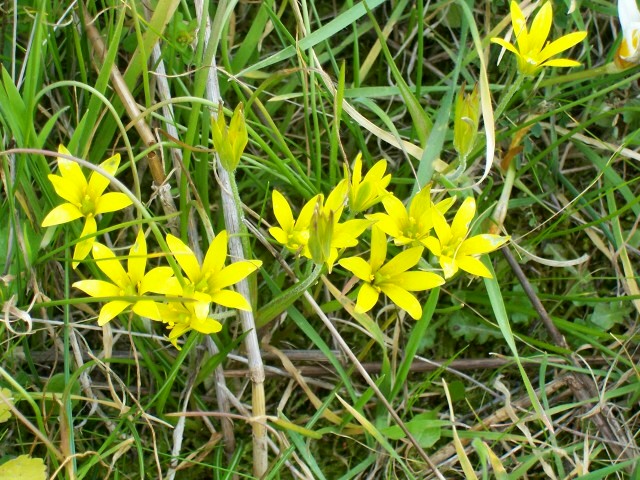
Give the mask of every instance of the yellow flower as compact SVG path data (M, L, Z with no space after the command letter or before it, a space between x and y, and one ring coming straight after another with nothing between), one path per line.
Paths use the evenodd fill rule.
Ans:
M358 244L358 238L371 223L369 220L354 219L339 223L345 205L348 185L341 181L325 200L322 194L316 195L304 205L297 219L294 219L290 206L282 194L274 190L272 195L274 214L281 227L272 227L268 230L272 236L289 250L312 260L317 263L326 263L330 273L342 249L352 247ZM313 254L309 247L310 242L313 248Z
M362 179L362 154L359 152L355 159L348 191L349 208L351 212L355 214L367 210L377 203L389 193L386 189L390 182L391 178L391 174L385 175L387 164L386 160L379 160L368 172ZM348 183L348 172L345 172L345 178L342 182Z
M162 320L170 331L168 338L175 347L180 349L177 343L177 339L182 335L192 330L205 334L210 334L219 332L222 328L221 323L209 316L210 308L210 303L204 299L206 295L197 292L185 303L173 302L158 305Z
M248 311L252 310L249 303L241 294L226 288L242 280L260 267L263 262L256 260L235 262L225 267L228 237L226 231L222 231L212 241L201 266L192 250L178 238L168 233L166 239L167 243L174 257L188 278L186 284L181 286L176 278L171 281L167 293L192 298L196 292L205 295L194 298L201 301L213 302L225 307ZM201 319L203 315L196 315L195 319Z
M376 225L389 236L393 237L395 245L406 245L417 246L424 245L424 241L429 237L433 224L431 210L434 208L445 214L455 201L455 197L451 197L434 205L431 199L430 185L426 185L412 200L408 210L400 200L392 195L383 198L382 203L387 213L378 213L367 215L367 218L377 221Z
M95 240L94 235L97 230L95 217L100 214L120 210L132 204L132 202L124 193L116 192L103 193L109 184L108 179L95 171L91 173L88 182L77 162L58 157L57 162L61 176L50 174L48 177L58 195L68 202L54 208L45 218L42 223L43 228L69 222L81 217L85 217L85 224L80 237L91 236L77 243L74 249L73 257L74 261L73 268L77 266L78 262L86 257L91 250ZM100 168L112 176L116 173L120 160L121 155L117 154L100 164ZM70 155L69 151L61 144L57 152Z
M387 241L385 233L374 224L372 228L371 250L369 263L360 257L350 257L341 259L338 263L364 282L359 291L356 304L356 312L366 313L377 303L380 292L384 293L395 304L400 308L407 311L412 318L419 319L422 314L422 306L415 296L409 292L427 290L443 284L444 280L438 275L433 273L420 271L407 271L418 263L423 251L423 247L414 247L401 252L385 264L387 249Z
M306 250L309 239L309 228L314 211L317 202L318 196L314 197L304 205L297 219L294 220L293 213L290 206L284 196L276 190L273 190L272 195L273 211L280 227L270 227L269 232L277 242L283 245L290 251L304 255Z
M615 54L614 61L619 68L627 68L635 64L640 63L640 12L637 5L636 0L618 0L618 10L623 36L623 38Z
M533 20L530 33L526 24L526 20L516 1L512 0L510 6L513 29L517 47L501 38L491 38L491 42L496 43L515 54L518 60L518 70L525 75L533 75L541 68L546 66L555 67L566 67L581 66L580 62L565 58L551 59L556 55L572 47L586 38L587 32L583 31L570 33L550 43L546 43L551 29L553 15L551 2L547 1L543 4Z
M482 234L467 238L471 221L475 215L476 207L475 200L471 197L467 197L455 215L451 226L447 223L442 213L436 209L432 210L434 229L438 238L432 237L428 238L424 243L427 247L438 259L443 271L445 279L451 278L460 269L472 274L484 277L491 278L489 270L475 256L493 251L502 246L510 238L491 234Z
M158 321L162 319L155 301L141 299L145 293L166 293L173 270L169 267L156 267L145 274L147 255L147 248L143 230L138 233L136 241L130 250L127 262L128 271L125 271L120 262L109 248L99 243L94 243L92 255L101 271L108 277L111 282L99 280L84 280L76 282L72 285L93 297L114 298L102 307L98 320L100 326L104 325L131 305L135 314ZM126 297L121 299L117 297Z

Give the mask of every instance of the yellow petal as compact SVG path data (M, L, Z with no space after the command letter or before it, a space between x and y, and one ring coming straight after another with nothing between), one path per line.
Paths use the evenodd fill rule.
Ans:
M454 259L450 257L444 255L439 257L439 262L443 270L444 278L447 279L451 278L458 271L458 267Z
M72 221L83 216L79 209L76 206L69 203L65 203L53 209L45 218L42 223L42 227L47 227Z
M329 194L324 205L325 210L333 211L336 215L335 218L338 219L346 203L347 196L348 192L348 182L339 182L338 184Z
M399 222L393 216L383 213L377 213L373 214L366 215L366 218L376 222L376 226L388 235L394 238L398 238L403 236Z
M354 161L352 176L352 185L359 185L362 180L362 154L363 153L359 152L356 157Z
M167 234L166 239L168 245L174 257L192 283L196 283L200 280L201 272L200 266L192 250L178 238L170 234Z
M171 267L157 267L152 269L144 275L140 283L138 293L141 295L147 293L172 294L179 294L182 290L180 287L176 293L175 284L171 281L176 279L172 279L173 275L173 271Z
M390 300L400 308L408 312L411 317L416 320L420 318L422 314L422 307L415 296L402 288L395 285L385 283L380 285L380 288Z
M108 282L100 280L83 280L75 282L72 286L82 291L91 297L112 298L120 296L120 288Z
M117 286L122 289L126 289L131 282L128 275L115 255L110 249L101 243L95 242L92 249L92 253L93 257L96 261L98 268Z
M286 232L292 231L294 227L294 220L292 211L287 201L283 195L276 190L273 190L272 195L272 201L274 214L282 230ZM279 240L277 240L281 243L287 243Z
M216 333L221 331L222 327L221 323L209 317L203 318L196 318L192 319L190 325L192 329L204 334L209 334Z
M353 219L339 224L335 224L333 234L331 238L331 246L337 248L344 248L356 246L358 243L358 238L371 223L371 221L366 219Z
M414 217L412 218L417 219L427 214L430 218L430 210L432 205L430 188L431 188L430 183L423 188L414 196L412 200L408 211L409 217Z
M133 312L141 317L145 317L157 321L162 321L162 317L158 308L158 304L156 302L147 300L143 300L135 303L132 308Z
M580 32L574 32L564 36L548 44L540 53L536 59L541 63L550 58L568 49L581 42L586 38L587 33L585 30ZM566 66L564 65L554 65L557 66Z
M377 302L379 295L378 290L373 287L368 283L364 283L361 287L358 294L356 303L355 312L360 313L365 313L372 309Z
M77 183L73 183L69 180L61 176L50 174L48 178L52 184L57 194L62 198L79 208L86 192Z
M101 310L98 320L98 325L103 326L127 308L132 302L118 300L116 301L112 301L104 305Z
M320 193L309 200L303 207L295 222L295 230L304 230L309 228L317 203L323 201L323 197Z
M139 229L136 240L130 250L127 262L127 268L129 277L132 283L136 285L141 282L145 274L147 255L147 248L145 236L143 230Z
M387 241L385 233L376 225L373 225L371 233L371 243L370 264L372 272L377 272L385 262L387 253Z
M231 290L221 290L214 292L210 295L211 301L220 305L224 306L228 308L233 308L246 311L251 311L251 307L245 298L240 294Z
M494 251L502 246L508 241L509 237L503 237L498 235L486 234L480 234L467 239L461 244L457 251L457 256L462 255L473 255L487 253Z
M90 176L88 186L88 191L91 198L97 198L103 194L110 182L108 178L94 170ZM115 176L120 160L120 154L116 154L100 164L100 168L110 175Z
M96 215L109 212L117 211L126 208L132 204L132 200L126 195L120 192L109 192L97 198L94 213Z
M520 56L519 52L514 45L501 38L497 37L492 37L491 40L492 43L495 43L508 50L518 56Z
M512 0L510 5L511 19L516 40L519 52L529 52L529 38L526 24L526 20L516 1Z
M278 227L271 227L270 229L269 227L269 232L274 239L279 243L283 245L287 245L289 239L288 238L288 234L282 229Z
M228 239L227 231L223 230L216 235L209 247L205 256L202 268L202 273L205 275L215 275L223 269L227 257Z
M474 216L475 216L476 208L475 200L471 197L467 197L460 207L453 220L451 227L451 234L454 239L463 239L467 234L469 230L469 226Z
M393 276L410 269L418 263L422 255L423 247L419 246L420 247L414 247L403 251L394 257L381 268L380 268L379 273L384 276Z
M459 268L471 274L487 278L492 278L491 274L487 267L478 259L470 256L456 256L456 262Z
M74 270L80 261L87 257L95 241L95 234L97 230L96 222L94 216L87 216L84 227L81 233L80 238L87 236L91 236L77 243L76 244L74 249L72 266Z
M224 268L219 272L209 278L209 289L213 291L214 290L220 289L236 283L245 278L258 269L262 264L262 262L255 260L253 261L242 261L236 262Z
M432 219L435 232L438 238L441 245L448 245L452 238L451 228L446 221L443 214L436 208L432 210ZM432 251L434 254L436 253Z
M421 243L435 256L440 256L442 253L442 249L440 241L435 237L431 236L426 238L421 239Z
M351 272L357 277L367 282L370 282L372 273L371 265L363 259L359 257L349 257L341 259L338 263L344 268Z
M419 271L407 271L394 276L388 281L408 291L419 291L428 290L444 284L444 279L435 273Z
M554 59L548 60L540 66L559 67L577 67L583 64L579 62L571 59L559 58L561 59Z
M79 165L75 161L66 159L61 157L57 157L58 168L62 177L79 190L86 191L88 185L85 177ZM71 153L62 145L60 145L57 152L71 156Z
M533 55L538 53L544 45L549 35L553 16L551 1L546 1L539 10L534 19L531 26L529 38L529 52Z

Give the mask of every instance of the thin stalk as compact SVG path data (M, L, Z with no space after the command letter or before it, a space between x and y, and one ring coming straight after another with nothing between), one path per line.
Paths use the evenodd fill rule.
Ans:
M249 375L252 386L252 396L253 466L253 475L260 478L267 472L268 464L268 452L267 433L265 420L266 412L264 386L265 375L254 317L252 311L238 311L245 337L245 347L247 352ZM223 211L226 228L229 234L229 252L232 259L239 261L244 260L248 240L243 222L243 215L234 175L225 170L220 164L217 154L213 155L220 185ZM213 103L219 103L221 99L217 77L217 67L215 59L215 55L211 55L210 63L207 75L206 98ZM248 279L242 279L236 286L236 291L250 301L251 297ZM211 34L211 22L207 19L204 32L205 50L210 47L209 43L215 41ZM202 0L196 2L196 11L200 17L204 8ZM225 9L219 6L217 10L223 13Z

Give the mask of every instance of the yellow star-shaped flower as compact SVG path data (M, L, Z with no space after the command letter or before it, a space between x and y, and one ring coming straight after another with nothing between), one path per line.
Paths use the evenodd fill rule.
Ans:
M496 250L508 241L509 237L490 234L481 234L468 238L470 223L475 215L476 207L475 201L472 197L468 197L464 201L455 216L451 225L449 225L441 212L436 209L432 210L434 229L437 237L431 237L425 240L424 244L438 259L443 271L445 279L449 279L460 269L472 274L484 277L491 278L490 272L476 256Z
M45 218L42 223L43 228L69 222L85 216L85 224L80 237L89 237L75 244L73 256L73 269L77 266L79 261L85 258L92 249L95 239L93 235L97 232L96 216L100 214L120 210L132 204L131 199L121 192L114 192L104 193L109 184L109 179L95 171L91 173L88 181L77 163L58 156L57 161L60 175L50 174L48 177L58 195L68 202L54 208ZM116 172L120 162L120 155L116 154L99 165L101 169L113 176ZM70 156L70 152L60 144L58 152Z
M102 307L98 320L100 326L104 325L130 306L136 314L158 321L162 319L156 302L142 298L147 293L156 293L163 294L167 292L169 281L173 275L171 267L157 267L145 273L147 256L147 248L144 234L141 230L138 234L136 241L130 250L127 262L128 271L125 271L120 262L109 248L97 242L93 245L93 257L101 271L109 278L110 282L101 280L84 280L76 282L72 285L93 297L113 298Z
M491 42L498 44L516 55L518 62L518 70L525 75L534 75L541 68L546 66L555 67L566 67L581 66L580 62L565 58L553 59L553 57L581 42L588 33L584 31L570 33L550 43L546 43L551 29L553 16L552 5L550 1L544 3L533 20L530 32L527 27L526 20L523 13L515 0L510 3L512 25L517 47L501 38L491 38Z
M444 280L438 275L433 273L420 271L407 271L418 263L422 255L423 247L414 247L403 251L386 263L387 241L385 233L374 224L372 228L371 251L369 262L360 257L350 257L342 259L338 262L341 266L350 271L363 282L356 301L356 311L363 313L369 311L377 302L381 292L400 308L408 312L412 318L419 319L422 314L422 306L415 296L409 292L427 290L443 284Z

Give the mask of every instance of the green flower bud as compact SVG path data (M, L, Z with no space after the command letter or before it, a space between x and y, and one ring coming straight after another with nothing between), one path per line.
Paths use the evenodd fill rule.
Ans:
M467 157L474 147L477 134L480 112L480 99L477 84L469 95L464 93L465 85L463 84L456 99L454 119L454 139L453 143L454 147L458 153L463 159Z
M334 232L334 211L323 208L322 201L321 196L316 204L310 225L308 247L311 258L316 264L323 264L330 258L333 234Z
M221 164L227 171L231 172L235 170L238 164L248 142L248 135L245 121L243 113L243 105L241 102L236 108L231 119L230 124L228 128L221 104L219 108L217 118L212 119L212 135L213 145L220 159Z

